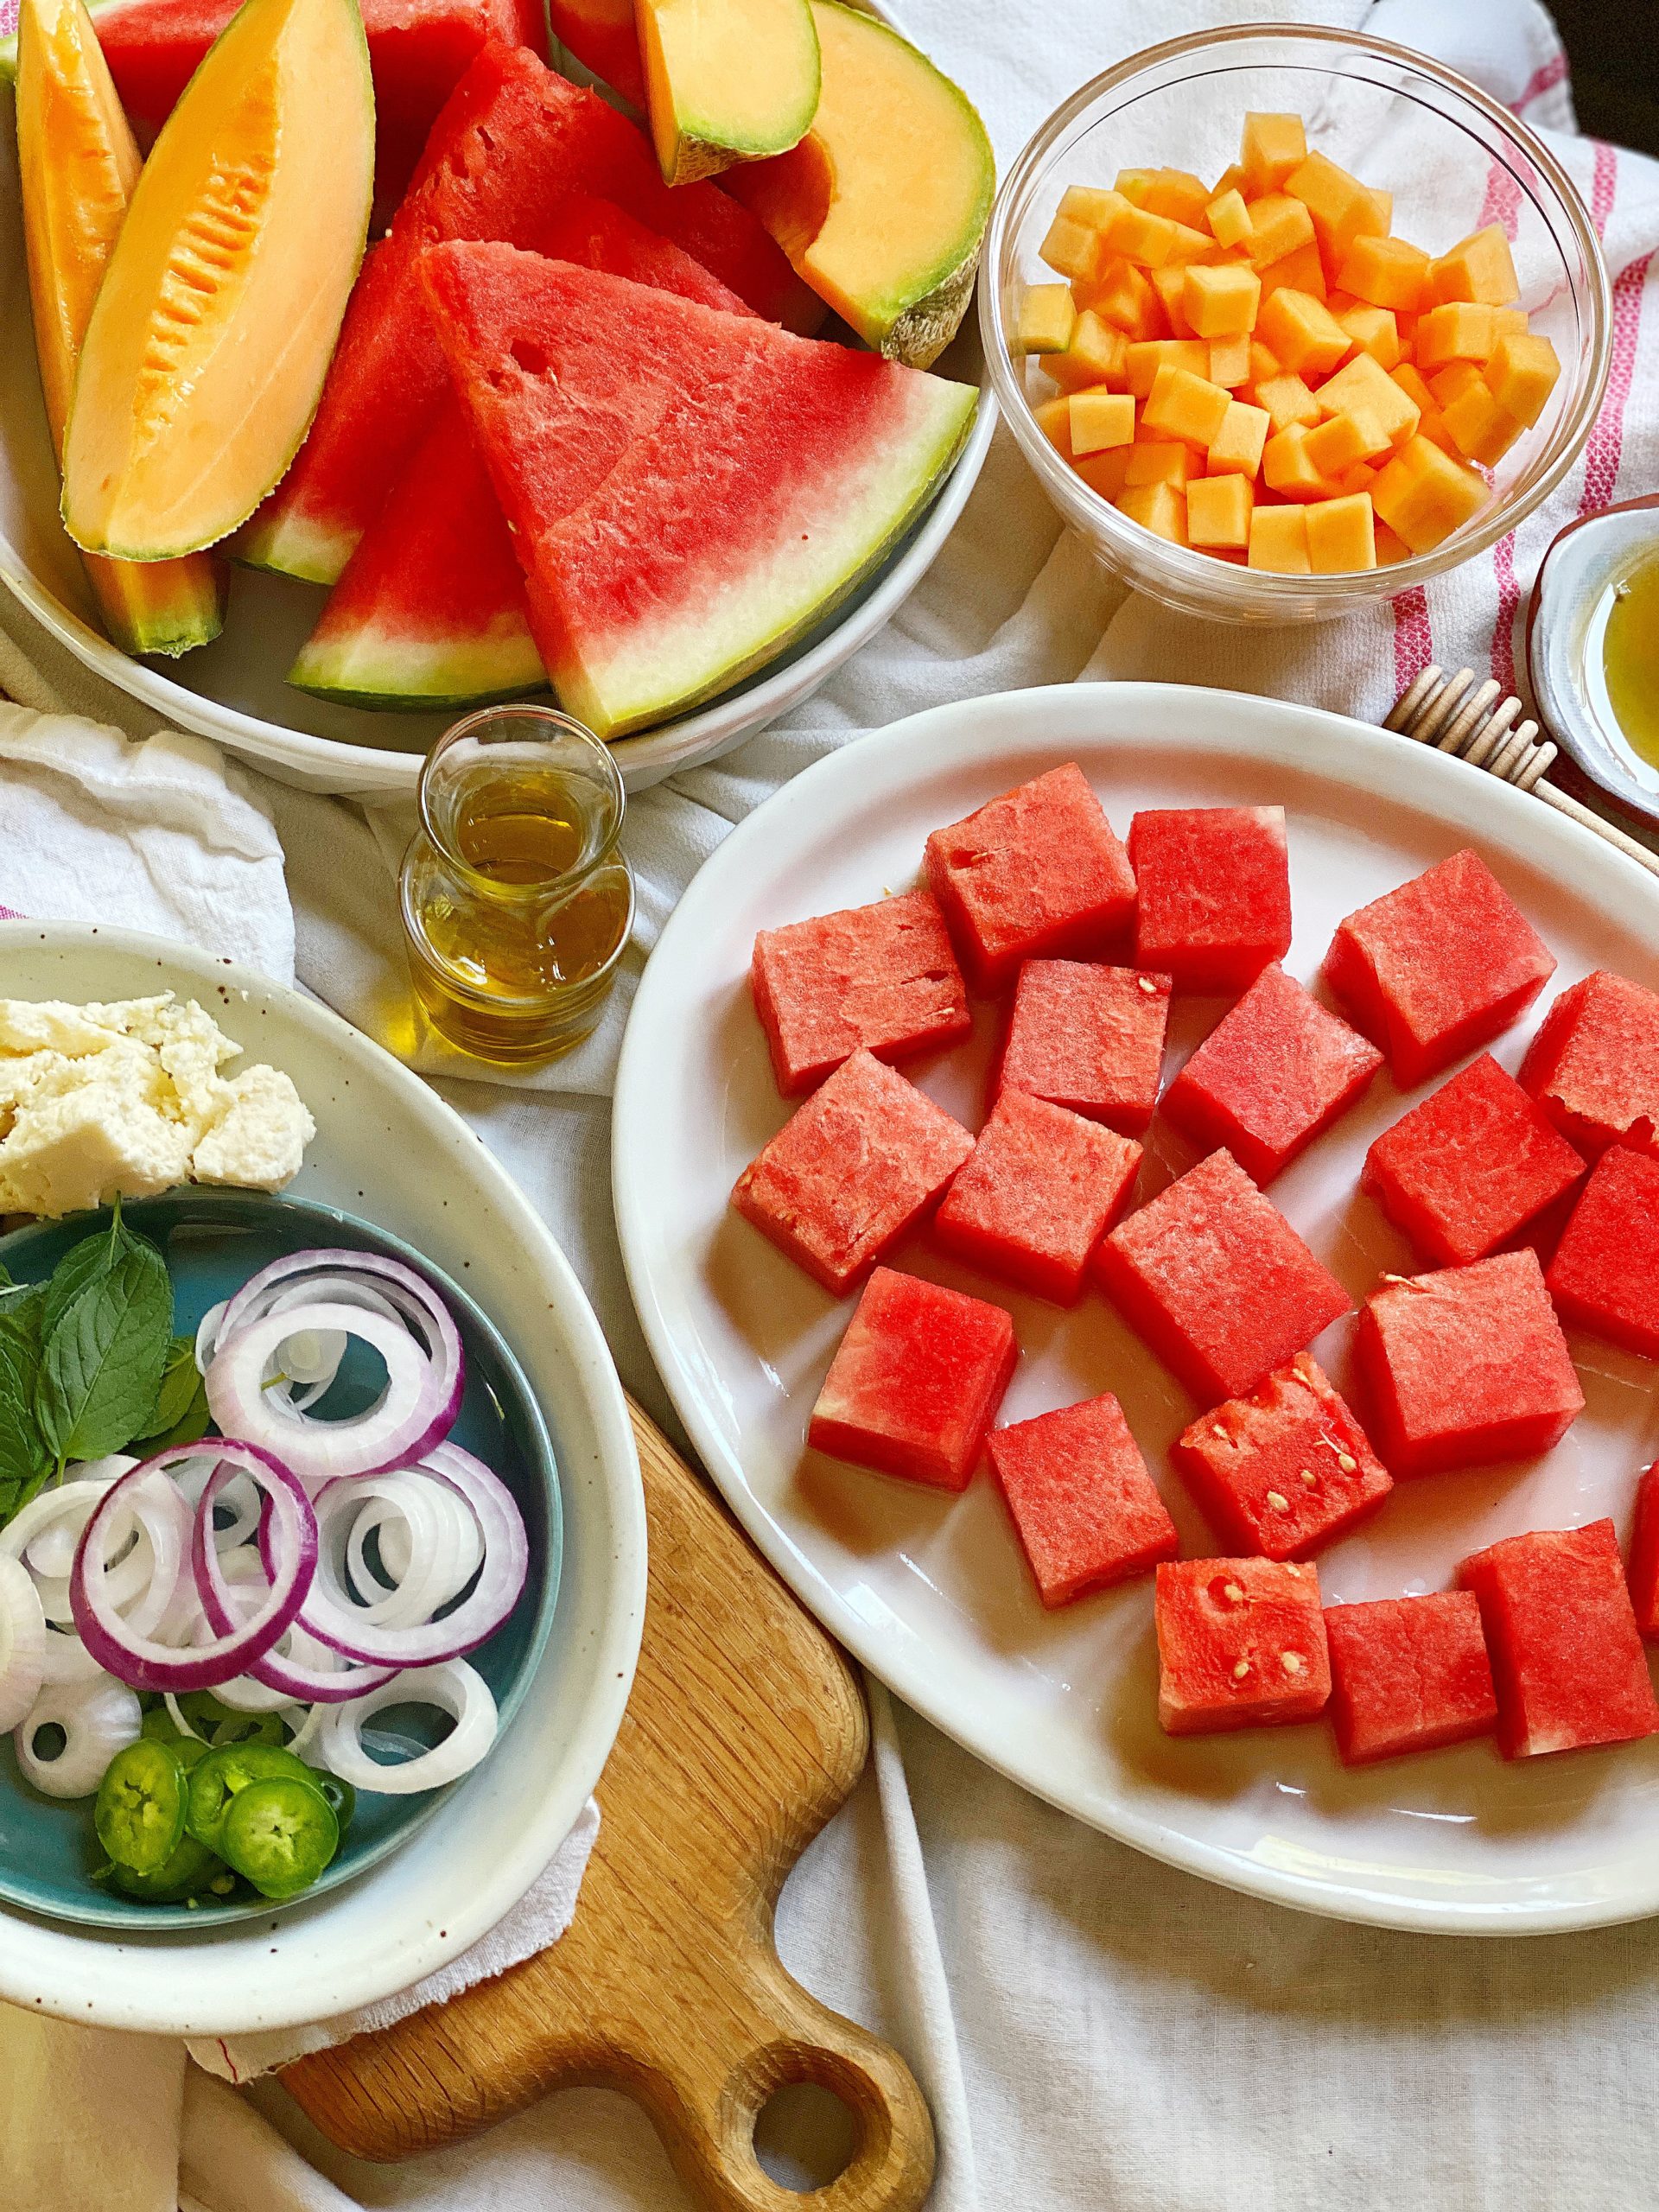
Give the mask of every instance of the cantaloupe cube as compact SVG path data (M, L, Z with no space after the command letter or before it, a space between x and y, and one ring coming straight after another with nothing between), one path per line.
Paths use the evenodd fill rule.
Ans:
M1423 303L1426 308L1446 302L1479 302L1493 307L1503 307L1519 298L1519 287L1509 243L1502 228L1494 222L1465 238L1444 255L1432 261L1427 273Z
M1229 407L1233 404L1229 392L1185 367L1160 366L1143 409L1142 421L1145 427L1207 448L1218 435Z
M1185 504L1183 492L1170 483L1160 483L1149 486L1127 487L1116 501L1120 511L1156 535L1174 543L1185 543Z
M1249 268L1237 263L1216 265L1188 265L1185 271L1183 304L1186 321L1196 335L1207 339L1248 334L1255 322L1261 296L1260 278Z
M1176 226L1171 219L1149 213L1124 199L1120 206L1115 207L1102 233L1110 251L1145 268L1163 266L1176 243Z
M1029 286L1022 298L1016 333L1016 349L1026 353L1051 354L1063 351L1070 342L1076 321L1076 307L1069 287L1063 283Z
M1149 278L1161 306L1166 327L1173 336L1179 339L1187 339L1196 335L1186 316L1185 308L1185 264L1166 264L1164 267L1150 270Z
M1197 547L1241 550L1248 548L1254 502L1252 485L1246 474L1233 473L1193 479L1186 486L1186 515L1187 543Z
M1460 454L1467 460L1493 467L1522 434L1523 426L1502 407L1478 372L1471 382L1443 409L1444 427Z
M1311 572L1305 509L1299 505L1257 506L1254 507L1250 519L1248 558L1249 567L1281 572L1306 574Z
M1101 231L1078 223L1065 216L1058 215L1051 225L1039 250L1041 259L1050 267L1070 280L1089 281L1096 273L1105 251Z
M1346 412L1361 412L1377 424L1397 451L1417 431L1418 405L1407 391L1371 355L1361 353L1328 378L1319 388L1316 397L1322 416Z
M1338 269L1354 239L1364 235L1384 236L1390 228L1392 208L1390 194L1369 189L1361 181L1315 150L1285 179L1284 193L1306 205L1329 275Z
M1103 188L1071 186L1063 194L1057 213L1059 217L1091 230L1101 231L1110 216L1114 204L1114 193Z
M1263 340L1287 370L1321 375L1335 368L1351 350L1351 340L1320 301L1304 292L1287 289L1277 291L1263 300L1257 324Z
M1401 348L1396 321L1392 310L1362 303L1344 308L1333 308L1332 313L1360 352L1371 355L1385 371L1391 371L1401 359Z
M1263 451L1262 471L1267 485L1288 500L1301 501L1335 496L1335 487L1307 456L1306 444L1310 431L1300 423L1292 423L1268 439Z
M1437 371L1428 380L1428 388L1436 405L1443 408L1459 397L1472 385L1483 383L1480 367L1470 360L1457 360Z
M1249 341L1247 334L1210 340L1207 374L1209 380L1235 391L1250 381Z
M1241 143L1240 164L1252 195L1277 192L1292 172L1306 158L1306 132L1302 118L1295 113L1251 111L1246 113Z
M1208 230L1177 221L1166 260L1171 264L1214 262L1221 258L1223 251Z
M1318 575L1375 568L1374 512L1370 498L1364 492L1311 504L1304 509L1310 570Z
M1488 496L1484 480L1420 434L1388 463L1380 474L1370 495L1376 513L1414 554L1430 551L1479 510Z
M1305 434L1302 448L1304 459L1319 475L1334 480L1357 462L1367 461L1390 449L1388 434L1366 411L1358 409L1337 413ZM1077 445L1075 414L1072 439Z
M1076 458L1073 464L1076 472L1084 483L1103 498L1115 504L1124 488L1128 460L1133 448L1117 447Z
M1126 388L1135 398L1147 399L1159 371L1166 365L1184 368L1200 377L1206 376L1209 362L1209 348L1205 341L1192 338L1153 340L1128 344L1125 370Z
M1259 384L1278 377L1283 373L1282 365L1270 349L1253 333L1249 340L1249 377L1252 383Z
M1344 472L1337 480L1338 490L1344 496L1363 492L1369 493L1380 471L1376 463L1357 462Z
M1142 486L1165 482L1186 489L1192 469L1192 449L1179 441L1138 438L1128 451L1124 480L1128 486Z
M1301 377L1281 373L1255 385L1255 403L1268 412L1272 433L1275 435L1294 423L1311 427L1321 419L1319 400Z
M1263 302L1278 291L1287 289L1301 291L1323 302L1326 298L1326 288L1323 265L1316 241L1310 239L1290 254L1261 270Z
M1038 404L1033 410L1034 416L1046 437L1067 461L1073 459L1071 442L1069 397L1062 396Z
M1212 235L1224 248L1247 245L1253 231L1249 207L1237 188L1231 188L1219 194L1207 203L1204 214Z
M1077 391L1097 385L1125 390L1129 342L1124 334L1089 309L1077 315L1070 343L1063 352L1045 357L1046 372L1066 391Z
M1389 372L1392 382L1421 410L1426 410L1437 404L1423 376L1414 362L1403 360Z
M1437 368L1456 360L1485 361L1492 353L1496 341L1492 326L1492 309L1486 304L1454 302L1438 306L1421 316L1416 331L1415 358L1417 365L1427 378Z
M1379 566L1394 564L1411 557L1410 550L1398 537L1379 520L1375 523L1374 539L1376 562Z
M1492 325L1495 342L1504 336L1526 334L1529 329L1529 319L1526 310L1519 306L1495 306L1492 312Z
M1274 193L1253 201L1250 206L1251 232L1246 245L1252 266L1261 271L1316 240L1311 214L1304 203L1282 193Z
M1236 190L1248 199L1251 189L1246 175L1241 164L1236 162L1230 165L1217 180L1211 191L1211 200L1224 197L1227 193Z
M1086 391L1071 395L1071 442L1075 456L1132 443L1135 433L1135 402L1129 394Z
M1233 400L1227 408L1220 429L1208 448L1208 473L1212 475L1237 472L1253 480L1260 469L1263 450L1271 425L1267 410Z
M1506 334L1499 337L1486 366L1485 378L1496 400L1512 418L1529 429L1536 423L1560 375L1560 361L1549 339L1523 331L1520 334Z
M1076 302L1080 308L1096 313L1104 321L1122 330L1132 340L1148 340L1164 334L1166 324L1161 305L1146 274L1119 254L1109 258L1088 283L1074 286Z
M1351 242L1338 270L1338 283L1361 301L1393 310L1416 314L1422 299L1429 263L1427 253L1402 238L1360 234Z
M1121 168L1115 180L1114 190L1137 206L1143 206L1146 194L1159 173L1154 168Z

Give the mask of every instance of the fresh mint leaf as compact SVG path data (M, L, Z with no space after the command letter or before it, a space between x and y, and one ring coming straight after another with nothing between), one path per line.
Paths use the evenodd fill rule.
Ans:
M202 1380L196 1367L194 1338L188 1336L175 1336L170 1343L156 1402L137 1438L143 1441L168 1437L186 1419L196 1397L202 1393Z
M170 1430L145 1440L145 1449L149 1455L177 1450L199 1440L206 1434L212 1423L204 1384L199 1376L196 1388L182 1415Z
M49 1338L67 1309L82 1292L110 1274L122 1248L122 1240L134 1241L122 1227L118 1210L109 1231L87 1237L70 1249L59 1262L46 1288L42 1334Z
M25 1286L0 1306L0 1525L23 1501L21 1493L37 1482L51 1465L51 1456L38 1426L34 1404L41 1354L41 1319L46 1294L41 1286Z
M35 1401L39 1427L57 1463L99 1458L124 1448L146 1423L156 1402L172 1338L172 1290L164 1263L154 1247L125 1231L117 1221L112 1234L114 1257L107 1273L93 1275L53 1320L51 1291L47 1300L48 1322Z

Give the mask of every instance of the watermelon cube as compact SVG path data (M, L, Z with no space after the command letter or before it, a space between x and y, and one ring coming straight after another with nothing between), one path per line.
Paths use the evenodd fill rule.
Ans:
M1338 925L1324 965L1323 976L1359 1028L1387 1052L1395 1080L1403 1087L1413 1086L1502 1032L1529 1006L1556 967L1554 957L1478 854L1465 849L1350 916Z
M1102 1235L1119 1218L1129 1199L1141 1157L1141 1145L1063 1109L1016 1090L1004 1090L969 1159L954 1180L935 1221L935 1234L942 1245L990 1273L1060 1305L1074 1305L1081 1295L1087 1263Z
M1527 1249L1414 1278L1387 1276L1362 1307L1355 1351L1372 1412L1371 1428L1387 1465L1397 1478L1544 1452L1564 1434L1586 1402L1535 1251Z
M1070 762L992 800L963 820L932 833L926 841L926 874L956 938L971 982L981 992L993 993L1009 982L1020 962L1046 955L1096 955L1127 940L1135 914L1135 886L1128 859L1080 767Z
M1259 1185L1264 1186L1358 1099L1383 1063L1380 1052L1274 963L1265 968L1236 1004L1192 1053L1164 1096L1162 1110L1171 1125L1204 1147L1226 1147Z
M1379 1506L1394 1485L1354 1415L1311 1356L1300 1352L1248 1396L1228 1401L1192 1423L1171 1447L1172 1459L1224 1541L1236 1550L1280 1560L1307 1558Z
M1177 988L1205 993L1238 993L1290 948L1292 928L1285 815L1281 806L1156 810L1138 813L1131 823L1128 849L1138 892L1135 955L1137 966L1171 973Z
M779 1089L786 1097L810 1090L861 1046L887 1061L956 1041L971 1028L963 982L937 903L928 892L920 890L757 934L749 977L757 1013L766 1032Z
M1575 1529L1534 1532L1504 1539L1462 1561L1458 1580L1478 1601L1497 1694L1499 1748L1509 1759L1619 1742L1647 1736L1659 1727L1659 1714L1611 1519Z
M1330 1711L1340 1757L1346 1764L1357 1765L1463 1742L1491 1732L1497 1717L1497 1704L1478 1603L1466 1590L1330 1607L1325 1612L1332 1683Z
M1124 969L1067 961L1040 960L1026 963L1020 974L997 1077L1001 1089L1021 1090L1135 1137L1147 1129L1157 1102L1171 990L1170 978Z
M1332 1689L1328 1651L1316 1566L1255 1558L1192 1560L1160 1563L1156 1572L1155 1621L1160 1663L1159 1719L1169 1734L1204 1732L1313 1719L1324 1708Z
M1639 1631L1645 1638L1659 1640L1659 1460L1649 1466L1638 1482L1627 1573L1627 1579Z
M1582 1178L1586 1164L1520 1084L1488 1054L1483 1054L1395 1123L1369 1150L1360 1183L1427 1261L1450 1266L1469 1264L1506 1243Z
M931 1100L868 1051L859 1050L804 1103L740 1176L732 1195L735 1209L835 1296L842 1295L924 1216L975 1148L970 1135Z
M1206 1404L1245 1394L1351 1307L1346 1293L1224 1149L1213 1154L1115 1229L1098 1249L1095 1268L1103 1286L1130 1324L1194 1395Z
M1109 1394L991 1432L986 1447L1045 1605L1052 1608L1146 1571L1160 1560L1173 1559L1179 1543L1174 1524L1154 1485L1116 1397Z
M862 1466L953 1491L965 1489L982 1452L984 1438L1013 1375L1016 1349L1012 1319L1002 1308L929 1281L879 1266L870 1277L832 1363L810 1417L807 1439L810 1447Z
M1521 1083L1574 1147L1592 1156L1624 1138L1637 1122L1659 1126L1659 995L1611 971L1597 970L1557 997L1528 1052L1520 1073Z
M1547 1287L1562 1321L1650 1358L1659 1357L1659 1160L1617 1146L1602 1154L1571 1217L1548 1270Z

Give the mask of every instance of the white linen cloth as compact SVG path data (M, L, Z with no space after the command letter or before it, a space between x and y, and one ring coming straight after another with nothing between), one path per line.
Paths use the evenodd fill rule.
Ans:
M1235 1897L1142 1859L1024 1795L877 1692L873 1770L785 1889L779 1928L785 1961L819 1994L895 2040L914 2065L934 2109L942 2153L931 2211L1323 2212L1331 2202L1468 2212L1610 2212L1651 2196L1649 2141L1659 2091L1659 1932L1649 1927L1526 1942L1432 1940L1348 1929ZM1648 276L1659 235L1659 165L1575 137L1561 48L1533 0L1336 0L1319 8L1177 0L1153 11L1116 0L897 0L903 26L963 82L988 119L1005 165L1050 107L1083 78L1149 41L1217 21L1314 16L1437 52L1543 129L1592 208L1616 281L1614 382L1587 454L1545 508L1484 562L1340 625L1255 634L1182 620L1114 586L1059 528L1005 434L945 553L899 620L810 702L725 761L677 777L631 808L626 840L642 892L632 972L685 883L728 827L810 760L854 735L942 700L1086 676L1214 682L1377 716L1427 658L1510 677L1516 616L1549 537L1575 513L1659 483L1659 319ZM154 2212L181 2200L217 2212L375 2204L441 2212L669 2212L685 2200L641 2115L600 2092L561 2095L473 2145L396 2169L372 2169L334 2152L269 2082L238 2098L193 2072L181 2085L177 2048L12 2022L0 2029L0 2139L11 2179L7 2076L32 2083L60 2155L25 2206ZM416 1059L510 1166L556 1230L594 1300L626 1381L656 1412L668 1413L627 1306L611 1223L607 1153L613 1021L579 1057L511 1085ZM287 859L301 982L390 1043L404 990L389 887L403 823L258 782ZM143 734L155 720L91 683L11 608L0 615L29 669L76 709ZM129 2108L136 2113L125 2166L81 2163ZM1505 217L1474 183L1457 229ZM22 691L0 635L0 684Z

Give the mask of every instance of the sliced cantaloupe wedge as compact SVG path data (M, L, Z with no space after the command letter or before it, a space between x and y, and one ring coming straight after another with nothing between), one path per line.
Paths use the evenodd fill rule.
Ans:
M60 461L82 340L141 166L140 156L82 0L23 0L19 15L16 113L25 250L39 364L50 434ZM216 565L204 556L141 566L85 557L86 574L111 639L125 652L176 655L210 640L222 627L223 591Z
M141 174L87 327L64 445L64 522L83 550L135 561L159 560L214 544L245 519L288 467L313 415L365 245L372 191L373 102L365 41L356 0L248 0L193 77Z
M995 185L994 156L982 121L965 95L908 42L875 20L834 0L810 0L823 61L819 106L807 135L791 152L730 171L726 187L759 214L802 276L866 341L893 359L921 367L931 363L954 334L967 305Z
M819 104L820 71L818 41L808 0L637 0L637 22L652 133L663 176L669 184L683 184L745 162L783 154L802 139Z

